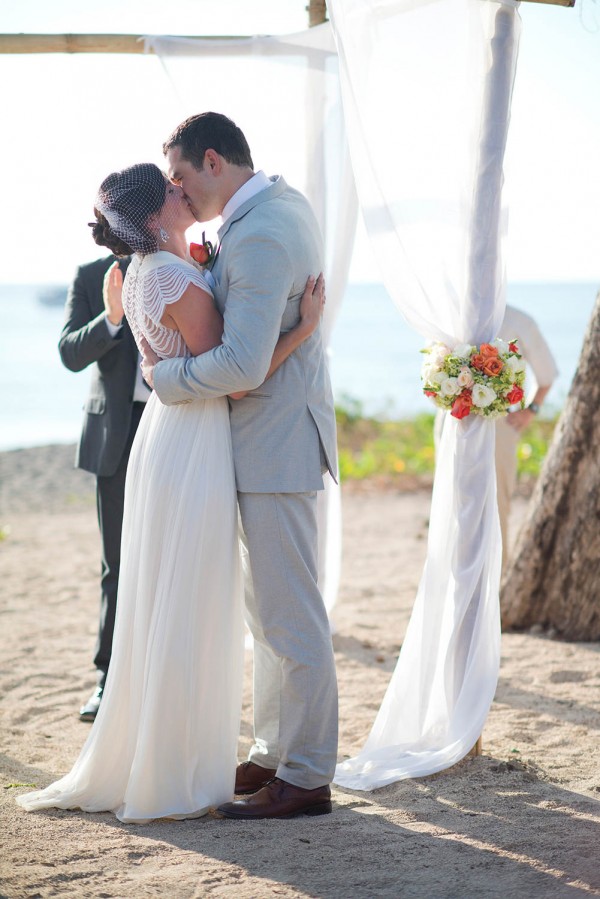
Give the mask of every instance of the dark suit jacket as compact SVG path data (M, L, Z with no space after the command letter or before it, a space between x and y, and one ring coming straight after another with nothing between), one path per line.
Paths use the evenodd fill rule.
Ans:
M115 474L129 434L138 358L138 353L132 333L126 321L116 337L110 335L106 321L102 293L103 277L116 257L110 256L79 267L69 290L66 303L66 319L59 342L59 350L62 362L69 369L77 372L93 364L90 390L84 409L84 422L76 457L76 466L97 475L108 476ZM120 260L121 267L124 272L130 260Z

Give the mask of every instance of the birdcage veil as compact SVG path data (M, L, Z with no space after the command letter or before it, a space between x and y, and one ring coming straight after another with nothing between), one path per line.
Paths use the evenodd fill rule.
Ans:
M145 255L156 252L168 239L169 222L165 220L163 208L165 204L167 180L163 172L153 163L140 163L111 174L101 184L93 206L107 221L112 232L135 252Z

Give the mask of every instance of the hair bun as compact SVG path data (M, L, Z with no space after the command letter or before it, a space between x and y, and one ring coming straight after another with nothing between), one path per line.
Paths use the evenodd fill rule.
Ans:
M94 209L97 221L88 223L92 230L92 237L96 244L109 248L115 256L127 256L133 253L131 247L127 244L112 231L108 222L101 213Z

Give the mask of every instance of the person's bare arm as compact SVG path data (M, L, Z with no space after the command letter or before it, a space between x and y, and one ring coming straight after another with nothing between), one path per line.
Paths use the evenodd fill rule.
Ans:
M519 433L531 424L534 418L536 413L528 407L517 410L513 412L509 412L507 416L507 423ZM551 385L547 386L539 387L534 396L532 402L538 406L541 406L546 396L550 389Z
M161 322L166 327L180 332L192 356L198 356L219 345L223 334L223 320L215 305L211 295L194 284L190 284L177 301L166 306Z

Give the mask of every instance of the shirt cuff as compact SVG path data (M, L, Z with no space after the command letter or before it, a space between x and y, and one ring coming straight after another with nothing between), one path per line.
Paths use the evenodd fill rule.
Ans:
M123 326L122 322L118 325L113 324L108 318L107 315L105 319L109 333L111 337L115 337L121 330Z

